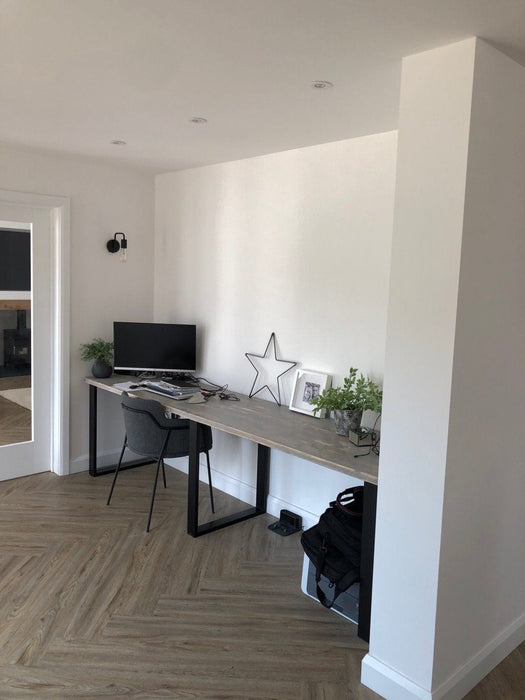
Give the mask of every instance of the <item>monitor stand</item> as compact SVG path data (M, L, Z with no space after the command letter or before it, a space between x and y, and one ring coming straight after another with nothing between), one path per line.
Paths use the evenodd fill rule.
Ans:
M192 387L198 386L198 381L195 377L195 375L190 372L172 372L168 373L164 373L161 378L163 380L175 386L184 387Z

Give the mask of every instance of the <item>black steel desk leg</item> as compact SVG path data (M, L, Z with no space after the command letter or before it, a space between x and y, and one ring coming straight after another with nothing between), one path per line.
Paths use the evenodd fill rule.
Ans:
M269 482L270 449L262 445L258 445L257 460L256 495L256 505L231 514L208 522L199 524L199 453L198 448L200 431L201 427L199 423L190 420L189 445L190 450L189 459L188 492L187 519L187 533L193 537L197 537L259 515L266 512Z
M97 387L89 384L89 474L92 476L97 476Z
M189 456L188 479L187 525L187 533L194 537L198 537L198 513L199 491L199 450L198 452L200 427L199 423L190 420L189 425Z
M358 636L369 643L372 590L373 568L377 501L377 486L365 481L364 486L363 520L362 529L362 542L360 580Z
M270 448L263 445L258 444L257 463L256 501L256 509L261 513L266 513L267 507L267 500L269 488L270 458Z

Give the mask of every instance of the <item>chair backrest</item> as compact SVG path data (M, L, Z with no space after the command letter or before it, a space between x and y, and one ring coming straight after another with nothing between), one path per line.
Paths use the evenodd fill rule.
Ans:
M154 459L158 459L164 446L167 436L170 435L164 454L165 458L189 456L189 421L184 419L166 417L164 409L158 401L127 396L123 395L121 403L122 404L128 448L138 454ZM212 446L212 438L211 429L207 426L201 426L199 452L208 451Z

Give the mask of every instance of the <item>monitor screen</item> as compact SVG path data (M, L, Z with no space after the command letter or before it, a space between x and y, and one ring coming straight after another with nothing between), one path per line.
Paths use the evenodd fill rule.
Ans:
M169 372L194 372L196 368L196 326L183 324L120 322L114 322L114 370Z

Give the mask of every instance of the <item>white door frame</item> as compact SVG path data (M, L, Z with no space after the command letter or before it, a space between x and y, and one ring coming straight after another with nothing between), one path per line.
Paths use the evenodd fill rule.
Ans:
M0 203L4 205L16 205L44 209L49 212L52 244L51 258L52 262L52 345L51 384L52 388L50 409L53 429L51 439L51 470L59 475L69 474L69 392L70 376L69 369L70 303L70 203L69 197L43 195L5 190L0 189Z

